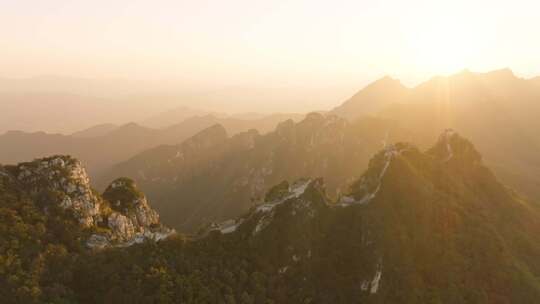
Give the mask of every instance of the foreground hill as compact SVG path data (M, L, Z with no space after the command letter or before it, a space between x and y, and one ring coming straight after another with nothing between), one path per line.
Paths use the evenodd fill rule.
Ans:
M86 251L118 247L128 247L138 243L162 240L172 235L174 231L162 225L156 212L149 205L144 194L138 190L132 180L121 178L114 181L102 195L93 190L85 170L79 161L68 156L55 156L9 166L0 166L0 273L0 303L44 303L40 300L41 294L49 291L40 289L40 285L52 282L49 292L55 289L54 277L68 275L69 256L80 254ZM49 302L59 303L53 299Z
M388 145L372 158L367 169L336 202L327 196L323 179L302 178L292 183L282 182L271 189L259 203L241 217L211 226L198 238L190 240L176 239L90 253L49 254L40 277L31 292L15 284L9 285L1 284L0 296L4 296L8 303L23 299L46 302L100 303L313 303L535 303L540 295L540 211L537 206L520 199L497 180L494 175L483 163L481 157L472 144L452 131L445 131L433 147L423 152L413 145L404 143Z
M216 125L203 131L179 145L162 146L148 150L116 166L100 179L99 186L107 185L115 176L128 176L135 179L163 216L165 222L182 231L193 232L202 225L240 215L252 206L252 201L262 197L270 187L286 179L294 179L304 176L321 176L325 178L330 195L337 196L366 167L370 156L383 146L385 141L402 140L408 136L388 121L368 118L352 123L332 115L326 116L312 112L303 120L297 123L290 120L279 124L275 131L262 135L253 130L228 137L224 126Z
M82 234L78 235L73 239L81 240L83 245L90 247L106 247L110 245L122 246L142 241L146 238L159 239L172 232L161 225L157 212L150 208L144 194L140 192L133 181L127 178L119 178L114 180L101 196L90 185L90 179L80 161L69 156L53 156L15 165L0 167L2 207L14 210L13 219L27 215L25 212L17 214L22 206L29 208L38 217L43 217L46 221L55 218L76 228Z
M69 135L49 134L43 132L29 133L17 131L10 131L0 136L0 163L15 163L48 155L63 154L72 155L85 163L91 176L96 176L114 164L127 159L147 149L164 144L177 144L192 136L198 132L217 123L222 123L230 133L234 134L252 129L257 129L264 132L274 128L280 122L290 116L274 116L253 120L230 119L226 118L222 119L211 116L195 117L187 119L182 122L163 129L152 129L133 123L126 124L121 126L107 125L101 125Z
M540 87L538 79L524 79L517 77L508 68L485 73L475 73L466 71L446 77L435 77L413 88L406 88L397 81L387 77L368 86L334 110L333 113L351 119L367 114L396 121L397 125L406 128L414 137L414 142L423 147L427 147L440 131L446 128L453 128L465 136L472 139L485 158L487 162L504 182L535 200L540 199L540 138L536 132L540 127Z

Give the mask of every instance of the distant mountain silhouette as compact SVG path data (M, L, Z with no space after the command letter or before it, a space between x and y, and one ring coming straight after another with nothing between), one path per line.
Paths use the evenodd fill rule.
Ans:
M331 113L350 119L354 119L364 115L368 115L375 114L385 107L397 102L401 102L405 101L408 95L409 91L406 87L402 85L400 81L387 76L385 76L362 89L341 105L335 108Z
M94 125L107 123L122 124L131 121L140 121L178 105L179 96L172 100L160 96L159 102L155 102L158 98L158 93L151 92L151 85L143 82L118 79L92 79L58 76L41 76L36 77L16 79L0 78L0 134L10 130L20 130L29 132L42 131L53 133L69 134Z
M162 129L154 129L145 127L135 123L130 123L115 127L111 125L101 125L69 135L55 134L49 134L42 132L29 133L17 131L10 131L0 136L0 164L12 164L40 157L58 154L68 154L78 158L86 164L90 175L95 176L100 174L112 165L130 158L143 151L164 144L178 144L202 130L218 123L224 126L229 134L234 134L252 129L256 129L262 132L266 132L274 128L280 122L290 117L299 117L295 114L291 116L285 115L274 115L255 120L244 120L228 118L221 119L209 115L202 117L193 117L181 122Z
M118 128L118 126L114 124L101 124L79 131L75 132L71 134L73 137L84 138L89 138L94 137L103 136L109 133Z
M270 110L281 111L282 107L276 106L277 102L294 104L305 99L306 94L310 94L310 100L325 100L325 96L306 89L301 93L297 89L269 88L243 88L189 87L169 82L135 81L123 79L91 79L57 76L42 76L18 79L0 78L0 135L10 130L19 130L27 132L43 131L49 133L71 134L98 124L110 123L120 125L132 121L151 128L165 128L191 117L211 115L220 118L226 117L244 120L261 119L269 115ZM246 111L264 112L261 114L240 116L223 114ZM203 109L220 109L212 111ZM262 108L258 105L267 105Z
M226 114L222 113L213 112L194 109L186 107L179 107L174 109L163 112L141 121L141 124L153 128L162 128L177 124L189 118L196 117L206 116L210 116L218 118L223 118L227 116Z

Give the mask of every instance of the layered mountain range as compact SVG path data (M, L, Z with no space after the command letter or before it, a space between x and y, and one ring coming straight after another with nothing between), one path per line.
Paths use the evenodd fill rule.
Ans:
M102 188L115 176L128 176L134 178L155 204L156 208L164 215L164 221L182 231L193 232L208 223L236 216L250 208L254 201L261 199L270 187L285 179L293 179L305 176L321 176L325 178L330 195L336 197L367 165L370 156L383 146L385 141L390 142L407 138L407 133L395 128L391 121L368 118L351 123L336 116L312 113L299 123L289 120L279 124L274 132L262 135L253 130L228 137L225 128L219 125L208 128L180 145L161 146L144 152L114 167L106 175L99 179L98 187Z
M119 126L108 124L99 125L68 135L39 132L30 133L18 131L10 131L0 135L0 163L6 163L11 164L45 156L59 154L72 155L86 164L89 174L93 177L98 176L115 164L130 158L141 152L163 144L178 144L206 128L218 123L224 126L232 135L252 129L256 129L263 133L274 129L283 119L292 118L296 119L298 114L284 115L271 115L256 119L219 118L209 115L188 118L180 122L161 129L150 128L134 123L130 123Z
M22 300L48 302L63 301L79 303L114 302L149 303L160 302L185 303L534 303L540 295L540 265L537 260L540 253L540 210L537 204L528 202L503 185L485 165L474 145L452 130L445 130L431 148L423 150L410 143L388 143L371 158L367 166L336 199L329 197L325 180L309 177L276 183L242 216L208 226L194 239L169 238L158 243L145 242L124 248L115 248L87 253L68 249L67 253L48 247L41 268L33 273L34 281L15 281L13 275L2 277L1 294L10 304ZM130 180L120 179L109 186L102 197L112 202L111 208L128 209L132 200L140 198ZM2 169L2 195L8 197L13 188L8 180L23 181L34 176L41 176L25 165ZM20 215L19 223L30 224L33 220L24 216L24 209L2 207L2 215ZM72 162L65 158L54 158L48 166L57 166L62 159L69 169ZM23 197L31 197L37 188L32 184L23 190ZM19 235L22 230L10 229L6 235L9 239ZM52 175L52 183L63 181L60 175ZM204 146L205 142L199 141L191 146ZM91 221L82 216L84 226ZM28 243L23 242L20 247L27 250ZM28 229L26 236L34 232Z
M466 71L447 77L436 77L412 89L387 76L372 84L329 113L311 113L298 123L280 116L260 130L251 129L251 123L234 124L211 116L186 120L182 125L158 130L131 124L123 126L102 125L68 136L11 132L0 137L2 162L19 163L0 167L0 303L535 303L540 296L540 191L538 125L540 90L538 79L520 79L507 69L481 74ZM89 162L93 172L95 189L82 163ZM42 157L45 154L69 153L83 159L67 156Z
M339 107L326 114L311 113L301 122L284 121L273 132L263 135L250 131L231 137L220 131L218 136L211 135L214 131L225 128L214 126L182 144L155 147L117 165L97 179L99 188L103 188L116 176L129 176L135 179L148 194L159 210L166 214L163 220L181 230L192 232L204 224L237 215L245 211L273 185L284 179L293 179L302 176L320 176L325 178L330 195L335 198L352 179L356 178L359 170L366 169L370 156L387 142L405 141L414 142L421 148L427 148L441 130L452 128L473 139L486 162L504 182L532 200L540 201L539 144L535 131L538 127L536 117L539 113L540 88L535 80L519 79L509 70L500 70L482 74L466 71L447 77L436 77L414 88L407 88L397 80L385 77L369 85ZM207 145L194 148L191 142L200 140L208 135L210 139Z

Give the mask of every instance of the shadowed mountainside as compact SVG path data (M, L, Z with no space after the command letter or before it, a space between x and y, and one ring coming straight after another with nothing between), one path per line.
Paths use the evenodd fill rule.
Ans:
M540 295L540 238L540 211L538 206L521 199L497 180L471 142L451 130L446 130L432 147L424 151L409 143L388 144L371 158L364 173L359 171L351 185L336 201L328 197L324 180L317 178L301 178L293 182L282 181L273 187L242 216L208 226L195 239L171 237L159 242L144 242L127 247L88 252L77 247L84 232L52 210L44 213L37 202L47 204L47 200L25 201L29 194L13 195L22 189L13 182L20 174L13 175L15 168L0 168L0 214L5 220L0 222L0 248L10 248L0 261L5 276L0 276L0 299L6 303L35 302L63 302L86 303L120 302L139 303L158 302L183 303L287 303L534 303ZM111 210L130 209L141 196L130 180L120 179L109 186L102 198L119 203L111 205ZM191 139L190 148L204 147L226 138L222 127L216 126L206 131L207 135Z
M269 187L285 179L294 179L304 176L321 176L325 178L330 194L336 196L366 167L370 156L387 142L408 139L408 134L396 127L391 121L368 118L352 123L333 115L326 116L312 112L303 120L297 123L289 120L279 124L275 131L262 135L253 130L228 137L224 126L216 125L203 131L179 145L166 145L151 149L115 166L98 180L98 187L102 187L116 176L128 176L136 180L163 216L164 221L182 231L193 231L208 222L237 216L252 206L252 201L261 198Z

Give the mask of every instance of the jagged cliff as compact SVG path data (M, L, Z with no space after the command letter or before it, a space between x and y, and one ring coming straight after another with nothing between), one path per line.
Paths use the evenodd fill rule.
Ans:
M15 187L21 195L35 202L46 215L53 208L59 208L68 214L70 219L78 223L89 234L84 243L91 248L102 248L112 246L126 246L146 240L160 240L174 232L160 224L159 215L148 204L145 196L137 188L132 180L125 178L116 179L107 189L102 196L91 188L89 178L81 162L69 156L52 156L12 166L8 166L2 171L4 175L10 177L8 186Z

